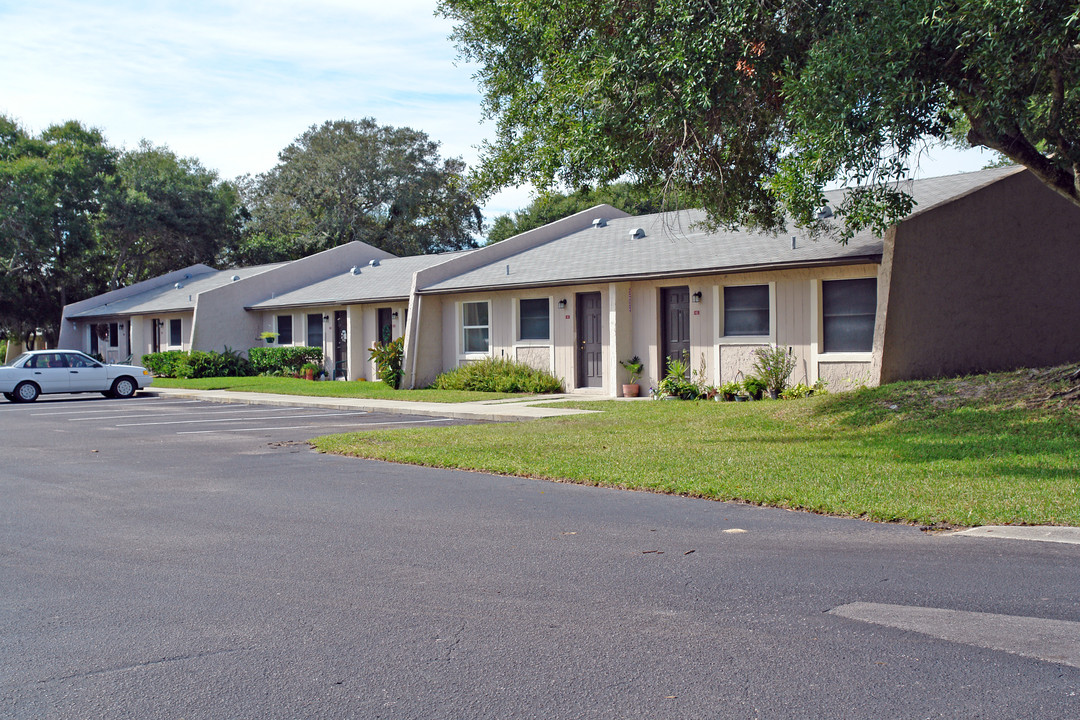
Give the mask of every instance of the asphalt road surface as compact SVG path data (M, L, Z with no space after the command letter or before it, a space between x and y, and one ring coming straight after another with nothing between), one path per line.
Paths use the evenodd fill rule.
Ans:
M431 419L249 408L149 399L122 401L58 398L0 409L0 718L1080 718L1080 546L930 535L915 529L746 506L480 474L399 466L312 453L304 438L384 422L435 422Z

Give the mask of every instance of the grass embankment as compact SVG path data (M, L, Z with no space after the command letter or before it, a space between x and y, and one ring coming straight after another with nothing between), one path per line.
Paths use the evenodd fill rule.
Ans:
M168 388L183 388L205 390L224 390L242 392L258 392L291 395L398 400L402 401L452 403L519 397L514 394L506 393L427 389L415 390L394 390L384 383L363 381L342 382L324 381L317 382L287 377L254 376L250 377L223 377L192 379L156 378L153 386Z
M1076 402L1074 367L894 385L796 401L745 403L681 402L593 402L576 405L604 413L523 423L366 432L324 437L314 441L318 450L409 463L476 470L647 490L926 525L1043 524L1080 525L1080 406Z

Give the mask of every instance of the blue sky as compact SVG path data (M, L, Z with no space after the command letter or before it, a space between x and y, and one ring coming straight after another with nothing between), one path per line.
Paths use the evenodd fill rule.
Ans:
M277 153L310 126L331 119L373 117L380 123L418 128L441 143L443 156L460 156L471 165L490 125L481 125L480 94L472 78L473 68L457 61L449 22L434 15L436 0L291 0L143 1L0 0L0 113L13 117L35 134L54 123L74 118L102 130L112 145L133 148L142 138L194 158L227 178L267 171L276 163ZM920 177L978 169L990 159L989 153L937 150L919 160ZM528 188L507 189L487 202L485 217L523 208L531 200Z

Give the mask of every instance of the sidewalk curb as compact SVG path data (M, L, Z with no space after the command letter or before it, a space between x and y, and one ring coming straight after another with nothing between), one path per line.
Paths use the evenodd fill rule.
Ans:
M494 422L512 422L592 413L596 411L554 407L550 405L538 406L520 402L512 404L412 402L388 400L353 398L339 398L214 390L198 390L174 388L151 388L140 392L145 395L184 399L190 399L227 404L286 406L341 410L359 410L374 412ZM551 403L550 397L535 402Z
M947 534L946 537L966 537L1017 540L1060 543L1080 545L1080 527L1058 526L1010 526L992 525L972 528Z

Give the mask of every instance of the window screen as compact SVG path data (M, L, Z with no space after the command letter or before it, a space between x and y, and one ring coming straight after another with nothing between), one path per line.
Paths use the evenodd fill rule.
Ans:
M170 334L169 345L172 346L182 346L182 328L181 319L175 318L169 321Z
M319 314L307 314L307 345L313 347L323 347L323 321L321 313Z
M862 279L822 281L823 333L823 352L872 352L873 340L876 309L876 296L877 282L875 278L860 278Z
M291 315L277 316L277 322L278 342L283 345L292 344L293 340L293 319Z
M520 304L520 328L519 337L523 340L546 340L550 338L550 315L548 298L541 299L521 299Z
M467 302L462 304L463 322L463 352L468 353L487 353L489 348L489 329L488 306L487 302Z
M766 336L770 334L769 285L754 285L752 286L740 286L724 287L724 336Z

